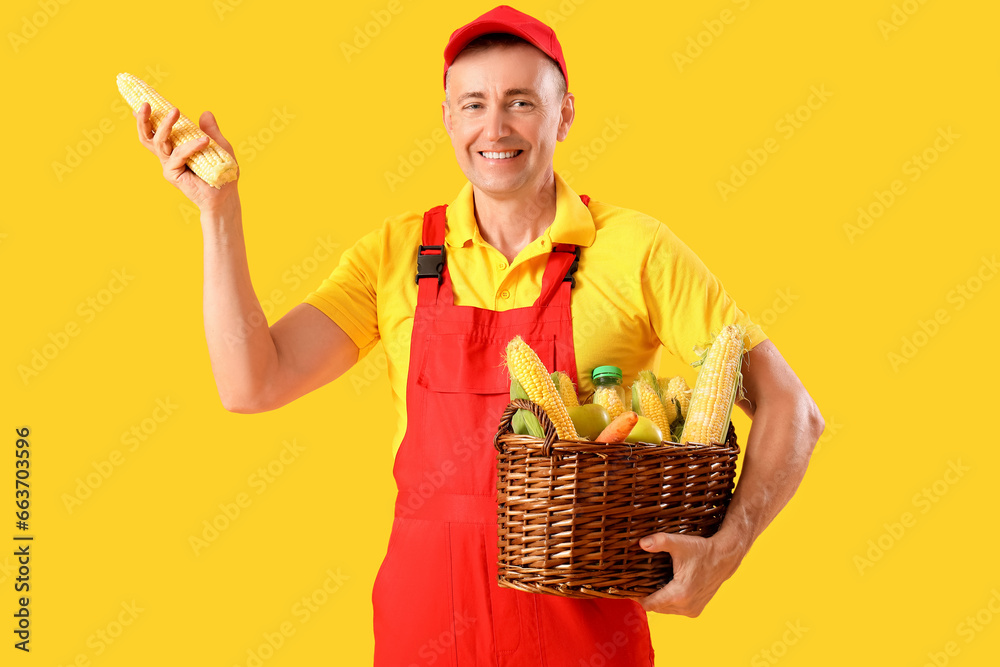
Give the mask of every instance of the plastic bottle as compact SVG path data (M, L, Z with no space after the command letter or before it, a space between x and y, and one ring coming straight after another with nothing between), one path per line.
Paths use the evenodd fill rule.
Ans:
M604 406L608 409L609 415L612 419L616 417L615 410L608 406L614 406L620 403L624 411L631 410L631 399L626 400L626 393L622 383L622 371L618 366L597 366L592 372L592 379L595 386L595 391L593 402ZM617 402L608 393L617 393L619 402Z

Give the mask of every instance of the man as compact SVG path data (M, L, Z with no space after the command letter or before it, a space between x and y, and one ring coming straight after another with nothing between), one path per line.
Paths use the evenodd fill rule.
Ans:
M551 166L556 143L565 139L575 116L562 49L552 30L529 16L502 5L454 32L446 48L443 120L467 183L452 204L390 218L346 252L329 278L270 328L250 284L236 181L215 191L183 166L186 158L204 143L170 144L169 131L177 111L153 134L145 106L136 115L140 141L160 159L165 177L200 207L205 247L205 324L212 366L222 402L229 411L249 413L275 409L339 377L381 340L407 343L388 355L388 371L400 419L394 473L399 489L390 543L373 589L377 665L409 665L442 655L453 665L578 665L613 645L616 665L653 665L646 611L697 616L797 488L824 424L817 407L770 340L735 304L712 274L666 226L640 213L575 194ZM642 600L584 600L516 591L496 585L495 458L491 440L509 389L498 362L505 343L521 334L551 368L568 371L584 397L593 391L589 370L606 363L624 368L627 383L642 369L657 367L661 347L690 362L693 348L729 321L747 325L750 347L743 368L746 397L739 405L752 419L741 478L722 528L711 538L657 534L642 540L643 549L671 552L675 580ZM201 128L232 153L211 112L200 117Z

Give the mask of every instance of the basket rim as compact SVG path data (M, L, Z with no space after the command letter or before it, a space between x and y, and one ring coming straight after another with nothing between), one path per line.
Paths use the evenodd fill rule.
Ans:
M536 446L540 449L543 456L552 456L557 453L591 453L599 455L620 455L624 453L641 455L650 454L662 455L667 454L687 455L698 454L714 454L738 455L741 451L736 438L734 425L730 422L725 443L690 443L682 444L664 440L659 443L602 443L579 439L562 439L557 436L554 426L542 407L529 399L512 399L503 412L498 430L494 438L494 445L499 453L503 453L506 445L526 446L530 448ZM511 422L514 413L520 409L527 409L537 417L546 434L544 438L513 433Z

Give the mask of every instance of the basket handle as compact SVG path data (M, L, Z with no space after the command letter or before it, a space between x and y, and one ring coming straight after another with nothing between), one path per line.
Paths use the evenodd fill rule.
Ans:
M500 422L499 428L494 438L494 444L497 451L504 451L499 438L512 432L511 420L518 409L525 409L532 413L538 420L543 429L545 436L541 455L548 457L552 455L552 447L558 436L554 425L542 407L527 399L513 399L504 410Z

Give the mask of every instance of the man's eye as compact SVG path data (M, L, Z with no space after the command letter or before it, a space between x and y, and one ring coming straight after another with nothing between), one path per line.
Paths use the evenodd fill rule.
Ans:
M518 100L513 103L516 105L522 105L526 107L530 106L530 102L525 101L521 100Z
M473 103L468 105L464 108L468 109L471 109L480 107L481 105L477 103Z

